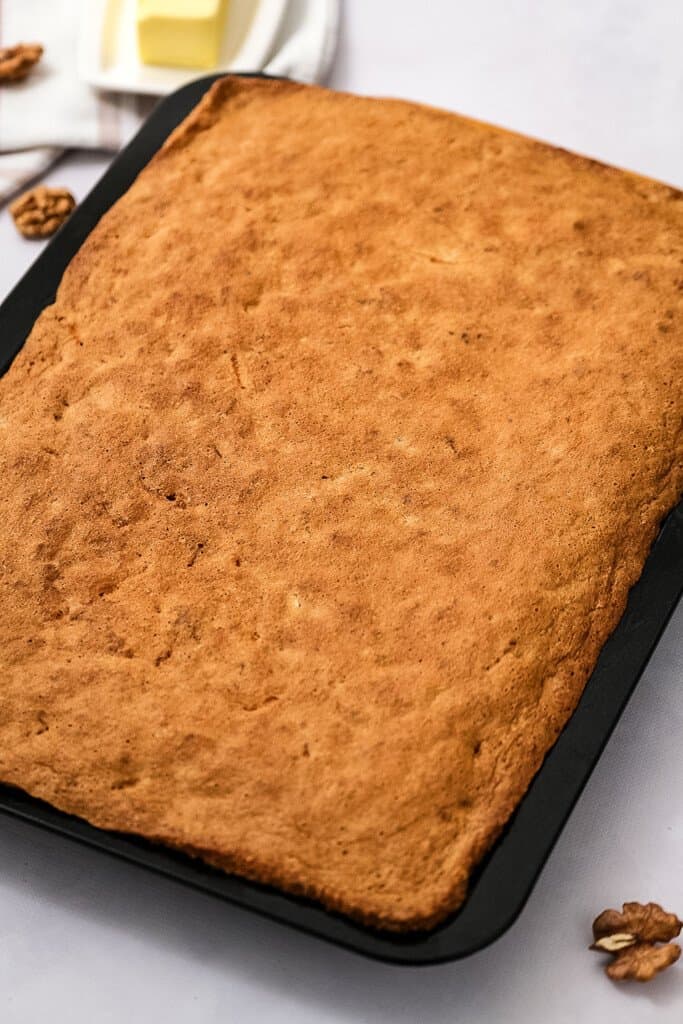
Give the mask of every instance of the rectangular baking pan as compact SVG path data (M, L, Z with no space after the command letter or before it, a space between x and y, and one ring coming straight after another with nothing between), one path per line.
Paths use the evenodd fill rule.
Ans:
M626 704L683 590L683 501L666 520L648 558L642 577L632 590L626 612L604 648L575 713L545 761L506 829L473 877L466 903L448 920L432 932L395 935L365 928L316 904L219 872L191 858L128 836L104 832L9 787L0 786L0 810L32 822L368 956L400 964L421 965L449 961L471 954L499 937L516 919ZM0 373L4 373L29 334L38 315L52 301L64 270L105 211L124 193L170 133L194 107L217 76L208 76L186 86L162 101L127 148L120 155L0 307Z

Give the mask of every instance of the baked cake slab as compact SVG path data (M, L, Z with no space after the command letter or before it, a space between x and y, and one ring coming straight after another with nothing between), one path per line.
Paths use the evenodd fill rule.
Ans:
M102 828L145 836L239 874L310 896L365 923L396 930L431 927L463 902L469 874L503 827L569 716L642 568L657 528L683 487L683 197L676 190L454 115L402 102L364 99L284 82L227 78L217 84L90 236L0 387L0 603L0 779Z

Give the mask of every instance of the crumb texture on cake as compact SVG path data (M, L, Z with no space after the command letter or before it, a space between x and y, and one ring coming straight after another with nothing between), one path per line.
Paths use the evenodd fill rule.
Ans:
M100 826L168 843L235 872L308 895L365 922L394 930L431 926L462 902L470 873L506 822L573 709L683 480L683 199L674 189L458 116L404 102L372 100L286 83L228 78L218 83L88 238L0 387L0 601L0 779Z

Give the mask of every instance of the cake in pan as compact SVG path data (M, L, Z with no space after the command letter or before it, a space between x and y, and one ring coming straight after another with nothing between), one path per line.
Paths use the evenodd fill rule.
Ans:
M283 82L226 78L215 86L88 238L0 386L0 610L0 779L98 826L168 844L227 870L307 896L370 925L397 930L432 927L463 902L470 873L504 826L569 716L641 570L662 518L678 499L683 483L683 199L679 191L495 128L410 103L360 98Z

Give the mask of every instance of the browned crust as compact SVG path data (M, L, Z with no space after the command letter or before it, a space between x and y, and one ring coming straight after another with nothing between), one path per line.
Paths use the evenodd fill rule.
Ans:
M227 79L218 82L84 245L1 387L0 470L4 478L0 644L6 689L0 712L0 778L93 823L177 846L227 870L314 898L371 925L398 930L433 926L462 902L471 870L498 835L570 714L640 572L659 524L682 490L683 204L676 190L475 122L402 102L367 100L289 83Z

